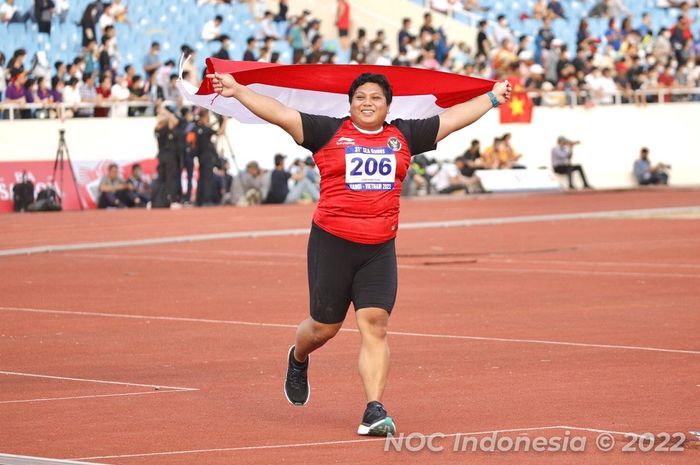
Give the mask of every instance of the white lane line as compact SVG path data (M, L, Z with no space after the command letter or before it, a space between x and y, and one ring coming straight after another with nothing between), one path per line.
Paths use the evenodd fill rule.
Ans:
M254 446L224 447L220 448L151 452L100 456L77 458L73 460L85 460L138 457L164 456L167 455L179 455L216 452L229 452L278 449L306 447L317 447L341 445L386 441L386 438L369 438L365 439L343 440L282 444L274 444ZM471 436L490 434L512 433L533 431L562 429L562 426L546 426L542 427L532 427L470 432L445 434L444 437L454 437L460 435L473 435Z
M145 246L165 244L246 238L257 238L308 235L309 227L294 229L264 230L175 236L145 239L48 245L0 250L0 257L55 252L112 248ZM470 219L443 221L404 223L400 225L400 229L407 230L449 228L526 223L533 222L545 222L596 219L633 218L662 213L693 213L700 212L700 206L624 210L572 213L552 214Z
M184 391L196 391L199 389L184 387L177 387L161 385L143 384L119 381L69 377L42 374L6 371L0 371L0 374L13 376L32 377L36 378L60 380L104 384L128 386L166 389Z
M506 257L508 253L498 254L495 253L488 257L476 257L479 262L500 263L516 263L539 264L545 264L595 266L612 267L618 266L633 267L668 268L677 268L700 269L700 264L677 263L656 263L634 262L628 262L624 261L618 262L588 261L584 260L542 260L524 259L496 258L500 255Z
M81 462L69 460L56 459L41 457L28 456L8 454L0 453L0 465L107 465L105 464L100 464L93 462Z
M700 279L700 274L664 273L631 272L617 271L568 270L552 268L553 269L519 268L487 267L452 265L439 262L435 264L425 265L399 265L398 268L408 269L412 269L440 271L453 271L476 272L480 273L487 272L522 274L529 274L533 273L544 274L562 274L584 276L607 276L645 278L669 278Z
M686 354L691 355L700 355L700 350L673 349L652 347L572 342L530 339L506 338L441 334L394 331L389 331L389 335L396 336L416 337L453 340L469 340L489 342L498 342L528 344L550 345L588 348L622 350L630 350L650 352ZM191 322L211 324L239 325L253 327L266 327L296 329L298 325L292 324L264 323L229 320L206 319L182 317L156 316L110 313L40 309L11 307L0 306L0 311L51 314L130 319L171 321L178 322ZM358 333L357 329L342 328L340 332L347 332Z
M659 277L693 279L700 279L700 274L634 272L616 271L570 270L550 268L545 269L531 268L495 268L472 266L461 266L447 262L435 262L418 265L398 264L399 269L444 271L487 272L504 272L518 274L536 273L545 274L566 274L584 276L611 276L636 278L641 277L655 278ZM245 264L276 267L283 266L307 266L304 262L267 261L255 260L235 260L185 257L165 257L157 255L107 254L78 252L76 253L62 253L63 256L82 258L98 258L114 260L125 260L129 261L140 260L170 262L236 264ZM477 263L488 261L476 258ZM496 264L501 262L487 260Z
M99 398L114 397L131 396L153 394L171 393L182 392L190 392L194 389L180 390L182 389L170 389L164 388L161 390L155 390L139 392L95 395L61 397L14 400L0 401L0 404L29 403L39 402L56 401L69 400L88 399Z

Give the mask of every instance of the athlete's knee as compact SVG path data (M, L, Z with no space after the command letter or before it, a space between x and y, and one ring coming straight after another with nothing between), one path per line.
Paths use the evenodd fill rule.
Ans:
M338 332L342 324L327 324L321 323L311 320L311 324L312 334L315 342L324 342L334 337Z
M382 309L375 308L371 309L362 309L358 311L357 319L360 331L363 336L370 337L377 339L384 339L387 337L388 323L388 319L389 313Z

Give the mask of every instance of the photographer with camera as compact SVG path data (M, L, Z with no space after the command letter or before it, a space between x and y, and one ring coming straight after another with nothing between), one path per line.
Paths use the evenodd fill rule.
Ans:
M639 185L659 185L657 184L667 185L669 178L667 171L672 168L669 164L659 163L653 166L649 160L649 149L646 147L642 147L640 153L640 158L635 161L634 164L633 171Z
M573 146L580 144L580 141L572 141L563 136L559 136L557 141L557 145L551 150L551 156L553 171L558 174L566 174L568 177L569 189L575 189L573 182L573 173L578 172L585 189L589 189L593 188L588 183L585 174L581 165L577 164L571 164L571 159L573 155Z
M199 159L199 173L196 197L196 202L198 206L209 205L217 205L221 202L221 197L214 173L219 157L216 149L214 136L220 136L224 134L226 130L226 119L217 117L212 118L211 113L207 110L200 111L195 125L191 133L194 137L195 144L193 154ZM218 129L215 128L218 122Z
M157 110L157 124L154 132L158 143L158 165L157 169L158 175L157 185L153 190L153 207L167 207L174 202L179 202L181 189L180 182L181 151L184 146L184 135L177 129L180 124L180 120L172 110L161 104Z

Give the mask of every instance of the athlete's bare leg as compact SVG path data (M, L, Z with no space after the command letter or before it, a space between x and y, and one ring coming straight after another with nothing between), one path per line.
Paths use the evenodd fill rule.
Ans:
M389 350L387 332L389 314L386 310L379 308L364 308L356 311L357 324L361 335L361 343L359 355L359 369L368 402L381 401L388 375L389 367Z

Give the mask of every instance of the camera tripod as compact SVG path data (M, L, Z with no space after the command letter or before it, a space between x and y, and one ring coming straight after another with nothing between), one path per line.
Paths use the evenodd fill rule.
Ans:
M73 179L73 183L80 207L80 210L84 210L84 203L79 188L73 167L65 137L65 129L59 129L59 141L54 164L52 178L54 188L57 192L57 204L62 207L63 198L64 170L64 164L67 161ZM60 180L57 190L56 179L56 174L57 170L60 170Z

